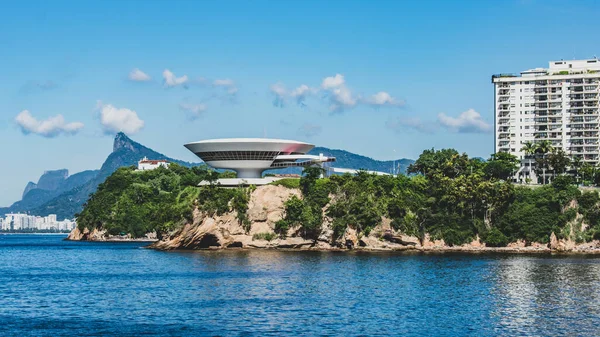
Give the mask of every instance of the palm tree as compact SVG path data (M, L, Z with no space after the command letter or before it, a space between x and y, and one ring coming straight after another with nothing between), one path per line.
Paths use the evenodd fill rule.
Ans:
M577 156L573 156L571 160L571 167L576 178L577 178L577 182L579 183L579 176L580 170L582 166L583 162L582 163L581 157Z
M544 140L536 144L536 153L538 153L544 155L550 153L553 149L553 147L551 141L547 140Z
M521 149L522 153L523 152L527 155L525 156L530 156L534 154L536 152L537 148L537 144L534 143L530 141L527 142L526 141Z
M541 155L542 159L540 162L542 167L543 181L544 185L546 182L546 176L545 172L548 165L547 161L546 160L546 155L551 152L552 152L553 149L552 142L548 140L544 140L536 144L536 153L540 155Z
M523 148L522 146L521 151L525 153L525 159L527 159L527 164L528 162L529 166L528 170L532 169L532 156L536 153L537 149L537 144L533 142L529 141L524 143ZM529 180L529 171L527 171L526 182L528 178Z

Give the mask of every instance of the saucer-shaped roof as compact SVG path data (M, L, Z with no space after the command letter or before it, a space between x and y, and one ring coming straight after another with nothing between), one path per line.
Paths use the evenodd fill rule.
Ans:
M299 141L279 139L259 138L224 138L222 139L212 139L193 142L184 145L185 147L197 154L207 152L232 151L263 151L287 153L304 154L311 150L315 145Z

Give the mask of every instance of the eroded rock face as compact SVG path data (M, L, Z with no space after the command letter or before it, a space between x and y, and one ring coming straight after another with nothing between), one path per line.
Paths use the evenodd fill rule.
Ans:
M238 249L243 248L276 249L304 249L327 250L349 249L370 250L466 251L483 251L548 252L552 251L561 252L565 251L582 252L600 252L600 241L577 245L572 241L558 240L554 233L550 238L550 244L526 243L522 241L513 242L506 247L488 247L477 237L471 242L460 246L450 247L442 240L433 240L427 233L421 242L419 238L396 231L391 225L391 220L383 217L380 224L371 230L368 236L358 232L353 224L348 224L347 229L339 238L333 238L332 219L323 215L322 231L316 240L303 238L300 226L290 228L285 238L275 235L275 223L284 217L285 202L293 195L301 197L300 191L279 186L268 185L259 187L251 193L247 214L251 223L247 231L238 221L236 211L219 216L206 214L197 209L193 211L193 221L170 233L150 246L153 248L166 250L183 249ZM116 240L104 231L74 229L68 236L68 240L86 240L99 241ZM146 239L155 239L157 234L151 233ZM118 236L117 240L129 238Z
M147 233L144 237L140 238L133 238L130 234L124 235L109 235L105 230L101 230L95 229L91 231L86 228L82 232L77 227L71 231L65 240L74 241L141 241L148 242L157 241L157 235L155 232Z
M549 248L553 250L557 249L558 247L558 240L554 232L552 232L550 236Z

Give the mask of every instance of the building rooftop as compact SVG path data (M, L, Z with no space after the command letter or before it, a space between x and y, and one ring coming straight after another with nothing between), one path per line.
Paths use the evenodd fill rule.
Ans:
M546 76L550 78L557 75L566 76L582 76L580 75L589 76L599 76L595 73L600 72L600 60L596 58L591 59L550 61L548 68L541 68L541 67L530 69L520 72L520 74L514 74L508 73L494 74L492 77L492 82L511 82L517 77L534 77L536 78Z
M311 145L311 144L304 142L292 140L279 139L265 138L223 138L219 139L211 139L192 142L186 144L196 144L219 143L287 143L298 144Z

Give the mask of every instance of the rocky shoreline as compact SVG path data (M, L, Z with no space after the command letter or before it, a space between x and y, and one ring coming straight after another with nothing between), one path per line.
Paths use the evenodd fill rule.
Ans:
M82 232L77 227L72 230L64 240L67 241L79 241L102 242L155 242L158 240L155 233L147 233L144 237L140 238L133 238L130 234L124 235L109 235L104 231L100 231L96 229L90 232L87 228Z
M459 246L447 246L443 240L433 240L427 234L421 242L417 237L405 235L393 229L389 219L383 217L380 225L370 231L369 235L361 235L350 223L345 232L338 238L334 238L331 219L324 217L321 234L316 240L303 238L301 228L297 226L289 229L284 238L275 234L275 223L284 216L284 203L293 195L300 197L300 190L267 185L253 191L248 205L247 215L251 225L246 229L240 224L235 211L218 216L208 214L197 209L193 213L193 221L184 225L180 228L159 238L155 233L149 233L143 238L136 239L128 235L122 236L110 236L104 231L86 229L82 232L77 228L70 233L66 240L106 242L116 242L137 241L152 242L147 248L160 250L243 249L271 249L313 251L354 251L375 252L382 251L486 253L553 253L600 254L600 240L579 244L569 240L560 240L552 233L549 244L517 242L510 243L507 247L487 247L478 237L470 243Z

